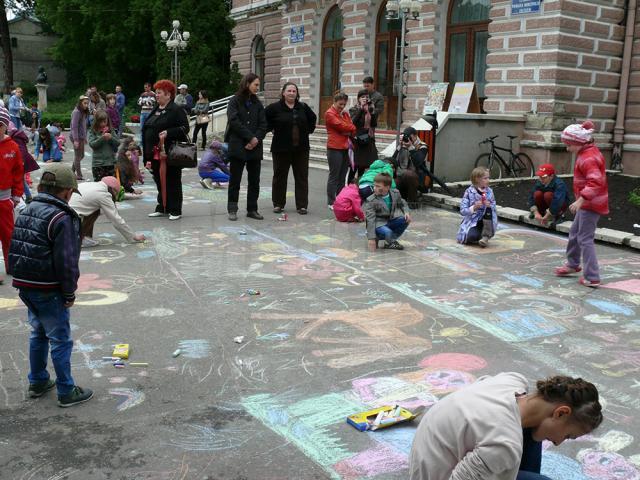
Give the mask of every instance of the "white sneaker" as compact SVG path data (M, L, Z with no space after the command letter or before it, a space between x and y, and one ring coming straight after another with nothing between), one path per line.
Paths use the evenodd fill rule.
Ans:
M153 212L149 214L148 213L148 217L159 217L166 216L166 214L161 212Z
M84 237L82 241L82 248L87 248L94 247L99 245L99 242L95 240L90 237Z
M200 179L200 183L204 189L213 189L212 180L209 178L202 178L204 179Z
M181 215L176 215L170 214L169 216L169 220L177 220L181 218Z
M328 205L328 209L332 211L334 210L334 209L333 205Z

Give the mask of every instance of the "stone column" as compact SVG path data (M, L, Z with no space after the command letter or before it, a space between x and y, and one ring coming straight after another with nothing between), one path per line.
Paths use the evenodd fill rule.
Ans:
M46 111L47 107L47 94L48 84L35 84L38 92L38 101L37 105L39 110L42 112Z

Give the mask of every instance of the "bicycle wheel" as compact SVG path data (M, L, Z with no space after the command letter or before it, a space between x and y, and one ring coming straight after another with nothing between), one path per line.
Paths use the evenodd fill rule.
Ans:
M490 173L490 177L494 179L498 179L502 178L502 169L500 163L500 161L496 159L488 153L479 155L475 162L474 167L483 167L488 169Z
M511 172L510 172L513 177L534 177L535 170L532 161L529 156L523 153L519 153L513 157L511 168Z

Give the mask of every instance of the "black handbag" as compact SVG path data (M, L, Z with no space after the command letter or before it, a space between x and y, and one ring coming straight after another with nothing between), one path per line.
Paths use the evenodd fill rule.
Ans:
M176 142L171 148L167 157L167 164L168 166L184 168L195 168L197 165L197 148L196 144L187 142Z
M365 133L358 135L355 137L356 143L358 146L367 146L369 143L371 138L369 134L370 133Z

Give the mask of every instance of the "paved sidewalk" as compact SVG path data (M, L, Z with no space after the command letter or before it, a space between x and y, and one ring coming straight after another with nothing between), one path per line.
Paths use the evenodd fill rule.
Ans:
M504 222L487 250L455 244L459 214L430 206L414 212L415 220L402 240L407 250L367 253L363 225L336 223L325 204L326 171L312 170L309 215L300 217L293 207L293 184L289 186L287 222L278 221L270 206L271 164L264 162L260 204L265 221L226 219L226 190L203 190L193 170L184 174L185 214L179 222L146 217L155 207L154 186L144 185L145 198L120 203L120 212L135 230L149 234L147 243L130 245L102 218L95 227L100 246L82 251L79 297L71 312L74 338L73 373L78 384L95 389L94 400L72 409L58 409L53 392L37 400L27 399L28 335L26 312L11 285L0 286L0 479L126 479L130 480L275 479L405 479L415 424L364 434L346 424L345 416L379 405L399 403L408 408L427 406L480 376L510 370L522 372L531 382L550 374L578 375L597 383L606 405L604 424L591 436L556 447L545 445L543 469L553 480L640 479L640 450L633 438L640 433L638 388L640 384L640 259L631 249L597 244L604 286L596 291L579 285L576 278L556 278L551 271L564 260L565 236ZM100 359L110 354L115 343L130 343L132 362L149 362L149 366L118 369ZM260 295L247 295L247 289L260 290Z

